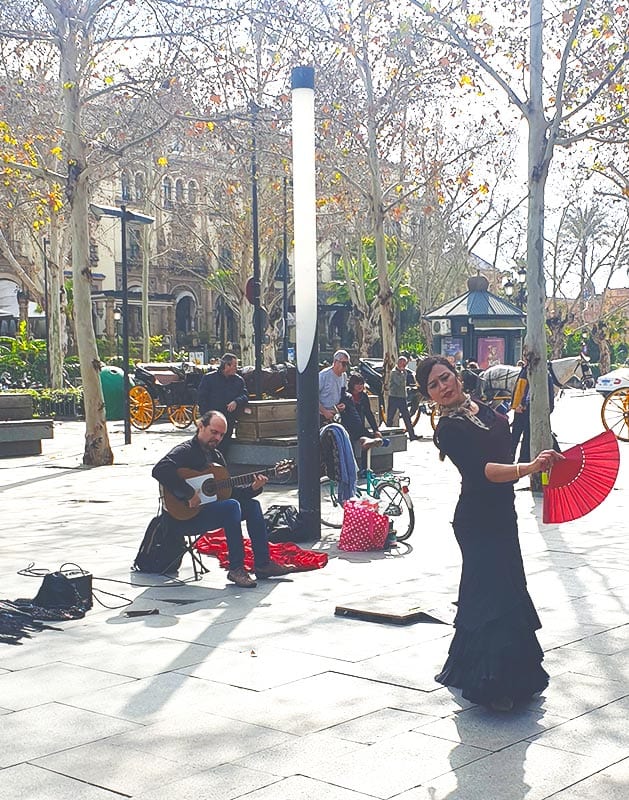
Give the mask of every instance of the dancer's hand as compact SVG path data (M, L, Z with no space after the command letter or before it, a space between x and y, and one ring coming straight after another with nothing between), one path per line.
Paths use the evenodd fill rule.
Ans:
M533 473L544 472L549 472L553 464L561 460L565 460L565 456L552 449L541 451L531 464L531 470Z

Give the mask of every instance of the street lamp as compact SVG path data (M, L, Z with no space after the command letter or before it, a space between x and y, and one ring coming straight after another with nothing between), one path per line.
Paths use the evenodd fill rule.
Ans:
M250 164L251 174L252 206L252 225L253 289L252 300L254 308L254 359L255 363L254 376L254 389L257 400L261 399L262 341L261 285L261 277L259 243L258 190L257 149L256 133L259 107L252 100L250 104L251 118L251 160Z
M123 399L125 444L131 444L131 434L129 400L129 324L128 301L128 272L127 249L127 222L135 222L141 224L151 224L156 220L152 217L128 210L124 204L119 207L104 206L91 203L89 208L97 219L104 217L119 218L121 222L121 242L122 252L121 256L122 276L122 320L124 395Z
M289 280L288 259L287 227L288 223L287 214L287 196L288 178L284 175L283 182L283 215L282 260L283 301L282 305L283 327L283 359L284 363L288 363L288 346L289 342L288 319L288 284Z
M49 323L49 303L48 280L48 255L47 251L50 241L44 237L42 243L44 278L44 301L45 323L46 353L47 381L47 385L51 387L51 371L50 348Z
M512 300L520 309L524 309L527 299L525 284L526 284L526 268L521 264L517 272L513 270L503 280L503 289L507 297Z

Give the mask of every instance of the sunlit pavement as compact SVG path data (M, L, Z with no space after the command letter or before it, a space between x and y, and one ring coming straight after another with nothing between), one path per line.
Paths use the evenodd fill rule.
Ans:
M115 464L91 470L81 466L84 424L59 422L42 456L0 460L0 486L2 598L33 597L42 580L16 574L29 564L54 570L67 561L93 572L95 585L97 599L110 607L133 601L132 609L159 609L158 615L126 618L125 608L105 608L98 602L83 620L60 624L14 646L0 644L0 798L98 800L126 797L171 800L198 798L269 800L396 798L407 800L625 799L629 782L629 578L627 532L627 444L621 442L621 469L616 487L604 504L582 520L558 526L541 525L541 500L520 484L517 503L529 587L544 626L540 634L552 682L544 695L512 714L498 714L470 705L433 681L446 655L452 628L427 622L402 627L334 617L335 605L382 598L394 608L442 608L456 598L460 562L450 523L459 485L454 467L438 460L426 417L416 427L422 438L395 458L395 469L409 473L417 523L411 540L387 553L343 553L336 548L337 533L326 530L313 547L330 555L326 569L258 583L256 590L241 590L229 584L215 560L201 582L191 582L191 565L185 560L177 581L128 572L145 527L157 508L157 486L149 474L154 461L189 434L164 425L133 433L131 445L125 446L121 423L109 423ZM573 391L559 398L551 425L564 448L602 431L600 395ZM263 494L263 503L295 502L295 487L272 487Z

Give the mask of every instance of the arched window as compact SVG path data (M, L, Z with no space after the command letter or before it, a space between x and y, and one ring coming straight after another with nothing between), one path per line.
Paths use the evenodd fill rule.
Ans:
M144 175L141 173L135 173L135 200L139 201L144 199L145 194Z
M181 178L176 180L175 187L175 198L178 203L183 203L184 199L184 184Z
M188 185L188 202L191 204L196 204L198 200L198 189L197 185L195 181L190 181Z
M127 172L123 171L121 175L121 197L123 201L127 201L131 200L131 192L129 176Z
M172 208L173 203L172 190L172 182L170 178L166 177L163 180L163 200L165 208Z

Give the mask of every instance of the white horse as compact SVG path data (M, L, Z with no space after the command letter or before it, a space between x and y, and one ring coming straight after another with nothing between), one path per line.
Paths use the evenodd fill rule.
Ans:
M575 383L582 388L589 388L593 385L593 381L587 358L581 355L551 360L548 367L554 386L555 393L564 388ZM481 395L490 399L497 395L503 396L512 394L521 367L508 365L495 365L481 372L479 376L479 386Z

